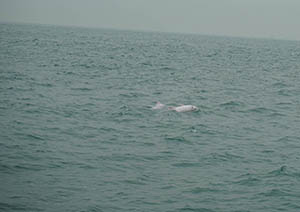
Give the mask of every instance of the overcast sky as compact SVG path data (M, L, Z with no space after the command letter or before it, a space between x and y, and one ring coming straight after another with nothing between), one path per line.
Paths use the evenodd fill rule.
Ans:
M275 38L300 40L300 0L0 0L0 22L17 22L81 26L94 27L159 31L173 32L194 33L214 35L220 35Z

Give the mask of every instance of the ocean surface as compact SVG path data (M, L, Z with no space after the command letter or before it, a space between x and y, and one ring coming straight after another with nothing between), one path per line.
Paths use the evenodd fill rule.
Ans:
M209 212L300 211L300 41L237 38L153 32L142 32L40 25L0 24L0 211L10 212L15 211L33 212L37 211L94 212L120 211L125 212L188 212L192 211ZM166 109L155 110L151 108L158 101L169 106L188 104L198 106L198 111L180 113Z

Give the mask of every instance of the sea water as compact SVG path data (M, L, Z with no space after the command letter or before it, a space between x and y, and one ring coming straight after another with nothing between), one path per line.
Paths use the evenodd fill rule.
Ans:
M0 211L138 211L188 211L221 212L244 211L300 211L300 41L292 41L222 37L168 33L127 31L39 25L0 24ZM197 111L183 113L167 110L168 106L176 106L189 103L198 107ZM159 101L167 106L160 110L151 109Z

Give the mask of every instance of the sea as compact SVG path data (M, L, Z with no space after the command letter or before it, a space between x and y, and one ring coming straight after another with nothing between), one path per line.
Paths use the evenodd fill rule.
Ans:
M0 23L0 211L93 212L250 212L300 211L300 41L152 32L28 24ZM167 108L184 104L198 106L198 111L176 112ZM159 101L167 106L156 111L152 107Z

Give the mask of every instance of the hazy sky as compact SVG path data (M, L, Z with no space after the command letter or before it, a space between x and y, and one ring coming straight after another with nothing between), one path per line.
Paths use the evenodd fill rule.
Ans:
M18 22L82 26L95 27L162 31L173 32L187 32L203 34L223 35L276 38L300 40L300 0L0 0L0 22Z

